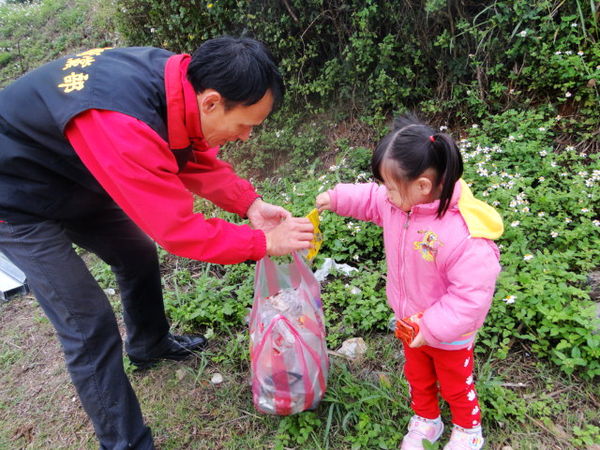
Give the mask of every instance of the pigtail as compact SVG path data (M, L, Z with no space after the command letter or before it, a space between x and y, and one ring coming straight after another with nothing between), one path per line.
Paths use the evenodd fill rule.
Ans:
M463 171L463 161L459 150L454 140L448 135L444 133L438 133L432 135L430 140L432 148L436 156L433 158L438 160L438 185L442 182L442 190L440 196L440 201L436 217L440 218L444 215L448 208L454 192L454 187L457 181L462 177Z

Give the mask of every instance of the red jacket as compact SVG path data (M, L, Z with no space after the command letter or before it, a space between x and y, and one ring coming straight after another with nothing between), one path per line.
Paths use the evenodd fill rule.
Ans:
M173 254L198 260L223 264L237 263L250 259L259 261L266 253L266 239L263 231L253 229L247 225L236 225L217 218L206 219L202 213L194 213L194 193L205 198L221 208L243 217L252 203L258 196L251 184L236 175L231 166L217 158L219 147L209 148L202 135L196 95L186 76L190 55L174 55L168 61L165 68L165 83L167 99L168 143L142 121L118 112L103 110L87 110L70 121L65 131L66 136L86 167L115 201L136 224L160 245ZM170 148L183 148L193 145L193 157L181 172Z

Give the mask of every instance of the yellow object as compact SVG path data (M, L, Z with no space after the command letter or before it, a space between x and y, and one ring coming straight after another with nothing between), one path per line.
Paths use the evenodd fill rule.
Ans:
M318 211L315 207L306 217L310 220L314 227L314 237L311 243L314 247L308 250L307 258L310 262L318 253L321 247L323 239L322 234L319 228L320 220Z
M458 207L462 216L466 223L471 236L477 238L498 239L503 233L504 229L502 219L498 212L491 206L482 201L475 198L470 189L464 180L460 179L461 187L461 194L458 203Z

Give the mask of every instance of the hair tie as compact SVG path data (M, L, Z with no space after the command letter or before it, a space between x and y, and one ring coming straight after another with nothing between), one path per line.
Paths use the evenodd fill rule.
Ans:
M433 135L432 135L428 137L430 138L429 139L432 143L435 142L435 139Z

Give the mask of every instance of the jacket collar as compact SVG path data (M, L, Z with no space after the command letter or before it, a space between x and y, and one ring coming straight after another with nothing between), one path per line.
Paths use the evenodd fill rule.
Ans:
M207 150L209 146L202 135L200 117L196 94L193 87L187 78L187 70L192 58L187 54L179 54L168 58L165 68L165 83L167 106L167 116L168 138L169 147L173 150L186 149L192 146L198 150Z

